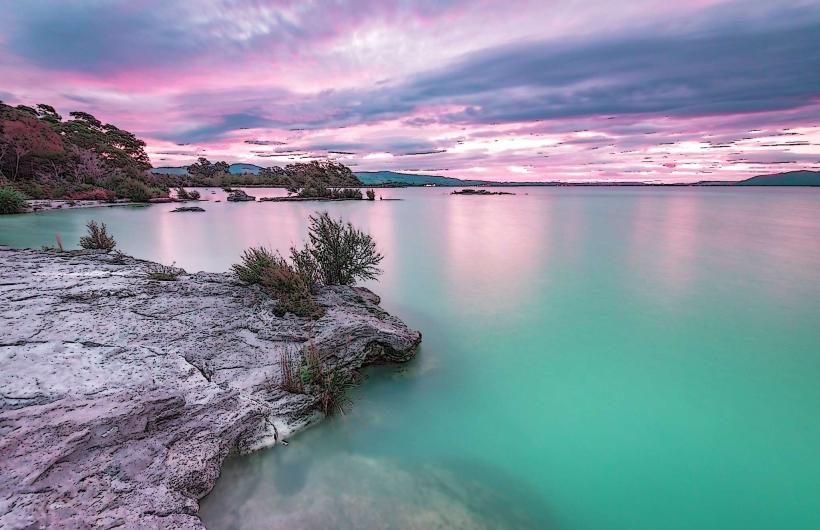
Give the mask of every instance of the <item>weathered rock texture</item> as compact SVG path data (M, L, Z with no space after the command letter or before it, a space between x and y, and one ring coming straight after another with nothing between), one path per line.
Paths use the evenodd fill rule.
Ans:
M80 254L0 249L0 528L203 528L197 516L198 499L208 492L218 476L221 463L232 451L246 451L276 442L317 417L312 396L281 391L279 361L281 352L300 352L310 340L332 366L350 370L380 360L406 360L413 355L421 335L378 307L378 298L368 290L346 287L323 288L316 299L328 312L315 323L290 316L276 318L271 310L275 302L255 287L242 286L228 274L201 273L181 276L178 281L158 282L145 277L151 263L113 254Z

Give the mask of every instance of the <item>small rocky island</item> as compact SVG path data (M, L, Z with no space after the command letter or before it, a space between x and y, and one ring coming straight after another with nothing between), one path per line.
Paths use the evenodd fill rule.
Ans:
M451 195L475 195L480 196L503 195L515 195L514 193L501 191L491 191L483 189L478 190L472 189L464 189L451 192Z
M0 351L0 528L204 528L197 515L199 499L211 490L226 456L275 444L322 416L319 395L284 390L293 374L289 361L307 350L333 373L350 373L371 362L410 360L422 336L379 307L379 298L367 289L341 285L317 286L312 299L322 316L311 320L276 310L279 302L258 285L247 285L228 273L187 273L113 252L88 250L70 252L0 249L0 317L4 331Z
M364 195L361 190L352 188L329 188L320 184L316 184L312 186L297 189L293 188L287 191L293 195L281 197L265 197L260 199L261 202L279 202L302 201L360 201L364 200L371 201L375 201L375 191L371 189L366 190Z
M232 202L252 202L256 200L255 196L248 195L244 190L238 189L229 189L227 199L227 201Z

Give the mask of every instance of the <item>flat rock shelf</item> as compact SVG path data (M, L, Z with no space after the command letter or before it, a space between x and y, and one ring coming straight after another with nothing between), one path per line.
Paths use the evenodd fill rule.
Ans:
M0 248L0 321L3 331L0 360L0 528L156 528L201 529L197 500L209 492L218 476L222 462L231 452L245 452L272 445L319 418L314 396L281 391L280 355L284 352L299 354L311 340L330 368L354 370L373 362L409 360L414 354L422 336L379 307L379 298L367 289L341 286L321 288L316 297L327 313L317 321L272 314L273 301L255 286L244 286L228 273L189 273L172 282L150 281L145 273L156 264L121 255L89 252L64 253Z

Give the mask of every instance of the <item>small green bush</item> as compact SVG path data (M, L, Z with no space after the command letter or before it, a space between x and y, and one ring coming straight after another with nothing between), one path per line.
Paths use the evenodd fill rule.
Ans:
M303 277L281 256L275 256L273 264L261 270L261 283L266 291L278 301L273 313L281 317L287 313L291 313L297 316L315 319L319 318L324 314L324 310L313 298L309 281Z
M280 356L280 365L282 376L280 388L291 393L309 393L317 397L317 405L327 417L337 413L345 414L353 402L347 393L357 384L353 373L341 368L326 371L323 366L323 358L313 342L309 342L307 347L301 356L300 362L297 366L297 357L290 352L283 352Z
M304 393L304 385L299 375L296 360L291 352L285 351L280 354L279 360L282 377L280 388L285 391L291 393Z
M309 268L314 264L309 258L305 263L303 252L292 249L295 265L291 265L283 257L262 247L245 249L242 258L242 263L233 265L232 269L243 283L262 285L264 290L278 301L273 313L281 317L290 312L300 317L319 318L324 314L324 310L315 301L311 292L317 273Z
M144 183L132 178L127 178L117 187L116 192L119 197L123 197L135 202L148 202L154 195L154 190Z
M23 212L26 207L26 196L12 187L0 187L0 214L11 214Z
M250 284L257 284L261 283L262 271L266 268L271 266L275 263L278 256L264 247L253 248L253 247L244 251L242 257L242 263L233 265L232 269L237 275L242 282Z
M299 373L299 377L303 384L318 384L323 377L322 368L322 359L316 346L310 341L302 357Z
M375 243L370 236L356 229L349 223L333 219L326 212L310 217L309 238L311 242L300 249L291 247L290 263L279 254L261 247L244 250L241 263L233 265L232 269L243 283L260 285L278 302L274 312L279 316L289 313L313 319L320 318L325 311L314 299L312 291L317 284L334 285L353 285L358 279L374 279L381 271L376 267L384 257L376 251Z
M340 219L332 219L327 212L322 212L315 216L310 216L309 237L310 242L309 247L311 256L316 263L321 281L326 285L353 285L358 280L374 279L381 271L377 266L384 258L376 249L375 243L371 236L355 228L349 223L345 223Z
M88 235L81 237L80 242L80 246L85 249L91 249L111 251L115 248L116 242L114 238L108 234L105 223L98 224L93 219L87 223Z
M297 249L291 246L291 261L294 269L308 284L312 286L320 283L320 274L316 260L313 257L309 248L306 244L302 249Z
M344 414L352 404L352 400L347 393L355 386L355 382L351 374L341 369L336 369L324 375L319 383L318 395L319 399L319 404L323 412L327 417L337 412Z
M366 194L367 200L372 201L376 200L375 199L375 191L371 189L370 189L366 191Z

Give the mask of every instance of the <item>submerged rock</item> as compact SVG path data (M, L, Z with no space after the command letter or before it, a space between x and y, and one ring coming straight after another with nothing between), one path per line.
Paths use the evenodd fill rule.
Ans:
M227 200L233 202L251 201L255 201L256 197L248 195L246 192L240 189L233 189L227 197Z
M191 207L179 207L173 210L170 211L172 212L206 212L203 208L195 206Z
M223 460L231 451L247 451L270 444L317 419L314 396L281 391L280 353L301 351L310 341L324 356L328 366L352 371L371 361L411 359L421 336L378 306L378 297L364 288L322 287L315 298L327 311L317 322L294 317L276 318L271 309L276 303L255 286L243 286L229 274L200 273L182 276L175 282L152 282L145 275L154 264L122 255L48 252L0 248L3 281L0 287L0 321L5 332L0 347L0 528L41 527L55 528L114 527L203 528L197 516L198 502L213 486Z

